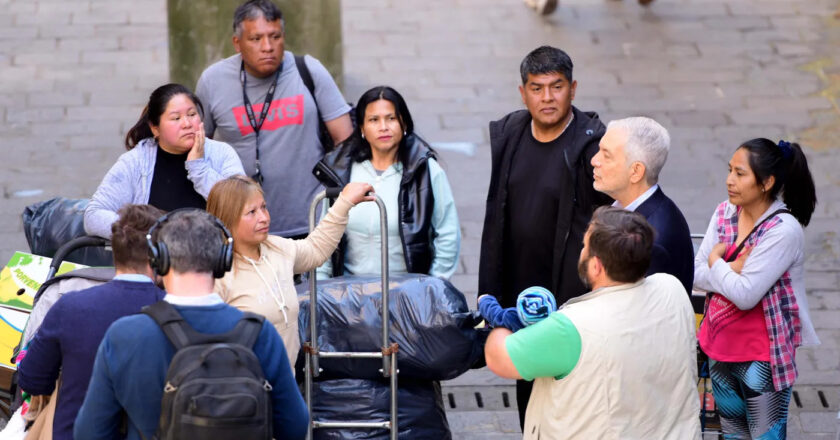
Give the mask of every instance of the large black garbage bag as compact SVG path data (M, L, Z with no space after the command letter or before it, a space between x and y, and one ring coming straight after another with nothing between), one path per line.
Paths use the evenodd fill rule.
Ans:
M365 422L385 421L390 420L390 389L387 380L335 379L313 383L313 416L316 421ZM408 381L403 379L398 382L398 423L400 439L423 439L452 440L442 400L440 386L437 381ZM388 439L388 429L344 429L316 429L313 436L315 440L335 440Z
M83 213L90 199L70 199L62 197L59 197L40 202L27 206L22 215L24 231L31 253L48 257L53 257L57 249L74 238L86 235L83 223ZM64 260L91 266L113 266L112 252L101 247L86 247L71 252Z
M415 274L403 274L390 278L389 303L391 318L389 341L399 343L398 366L400 376L428 380L446 380L454 378L471 368L479 359L483 359L483 348L487 333L473 328L482 320L477 312L470 312L463 294L447 281L434 277ZM318 348L323 351L380 351L382 343L381 302L381 285L379 276L362 277L340 277L318 282ZM379 371L382 365L380 359L331 359L319 358L319 362L325 378L351 378L374 379L381 378ZM300 296L299 328L301 341L307 341L309 330L309 296Z

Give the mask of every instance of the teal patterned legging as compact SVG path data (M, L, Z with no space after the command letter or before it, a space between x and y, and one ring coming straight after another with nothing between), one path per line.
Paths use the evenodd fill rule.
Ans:
M724 438L728 440L743 439L770 440L785 439L789 404L792 390L790 387L780 391L774 390L769 362L760 361L742 362L721 362L710 360L710 374L712 381L714 396L721 422Z

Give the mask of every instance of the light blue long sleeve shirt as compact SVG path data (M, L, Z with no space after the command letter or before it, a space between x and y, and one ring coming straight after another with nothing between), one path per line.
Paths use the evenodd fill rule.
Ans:
M434 257L429 274L446 279L450 278L457 268L460 249L460 226L450 185L444 171L434 159L430 158L428 164L434 200L432 219ZM379 274L381 270L381 244L378 206L374 203L361 203L350 211L346 230L347 246L345 257L345 271L349 274ZM399 205L398 198L403 165L398 162L391 166L379 176L369 160L359 163L352 163L350 182L362 182L372 184L375 192L384 202L388 216L388 240L389 272L394 273L406 272L405 258L399 231ZM328 260L318 271L319 278L327 278L332 272L332 263Z

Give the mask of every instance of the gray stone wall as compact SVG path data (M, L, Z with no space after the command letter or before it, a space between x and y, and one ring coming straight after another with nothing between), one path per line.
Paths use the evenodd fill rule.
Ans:
M81 198L90 196L107 170L124 150L122 146L125 131L133 125L153 88L166 82L168 77L167 21L164 0L145 0L139 3L126 0L0 0L0 265L4 265L15 250L28 250L22 230L20 215L26 205L55 196Z
M240 0L210 1L144 0L140 2L124 0L0 0L0 267L7 261L15 250L28 250L20 218L24 206L56 196L88 198L121 152L125 133L136 121L153 88L170 81L170 59L186 60L172 69L172 77L193 89L197 77L206 65L233 52L230 29L232 12ZM290 49L317 56L337 78L341 78L340 0L318 0L308 2L278 1L285 14L288 28L287 45Z

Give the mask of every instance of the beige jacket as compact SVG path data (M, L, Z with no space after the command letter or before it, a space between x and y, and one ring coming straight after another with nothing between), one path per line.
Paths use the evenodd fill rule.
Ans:
M675 277L665 274L655 274L637 283L603 288L570 300L559 310L573 322L581 337L581 352L579 361L570 374L562 379L537 378L527 407L524 434L524 439L552 440L557 439L628 439L691 440L700 438L699 413L700 406L697 390L696 342L693 310L683 287Z
M298 333L298 318L299 306L293 280L294 274L303 273L318 267L326 261L336 248L345 229L349 210L354 206L341 195L311 234L304 240L293 240L271 235L260 246L260 260L252 260L237 253L234 254L232 270L223 278L216 281L215 289L225 302L241 310L261 314L275 326L283 341L292 367L293 367L301 344Z

